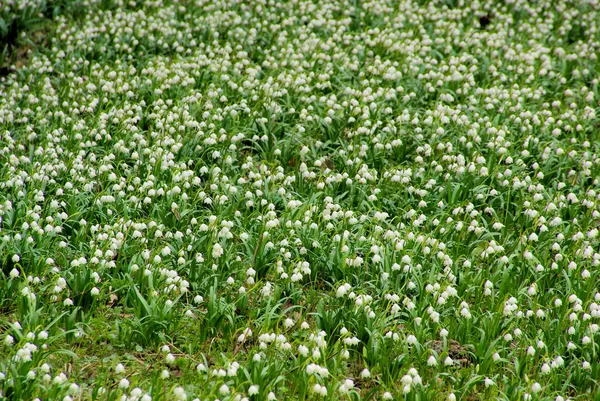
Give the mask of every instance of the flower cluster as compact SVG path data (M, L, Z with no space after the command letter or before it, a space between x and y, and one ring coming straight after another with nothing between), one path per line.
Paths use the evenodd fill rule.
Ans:
M0 6L0 18L14 12L45 20L45 41L27 59L0 71L0 399L209 400L297 400L417 399L580 400L600 398L598 386L600 327L600 158L599 153L600 5L599 1L449 0L279 1L65 0L51 7L40 1L9 1ZM25 43L38 33L23 30L18 39Z

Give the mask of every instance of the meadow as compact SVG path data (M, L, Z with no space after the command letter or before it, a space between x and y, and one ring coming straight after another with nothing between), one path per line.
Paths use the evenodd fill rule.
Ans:
M399 400L412 401L600 401L600 82L600 2L596 0L286 0L5 0L0 3L0 400L231 401Z

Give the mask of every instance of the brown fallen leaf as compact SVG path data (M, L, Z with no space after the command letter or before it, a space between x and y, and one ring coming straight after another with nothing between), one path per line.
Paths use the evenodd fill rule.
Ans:
M117 296L113 293L112 292L109 296L109 302L108 306L113 307L117 300L118 300L118 296Z

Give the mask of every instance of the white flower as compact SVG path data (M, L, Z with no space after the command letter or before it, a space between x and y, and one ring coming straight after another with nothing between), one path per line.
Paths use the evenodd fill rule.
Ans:
M250 328L246 328L243 333L239 335L237 341L240 343L244 342L248 336L249 337L252 336L252 331Z
M5 337L4 342L8 347L14 343L14 337L10 335L7 334Z
M225 384L224 384L219 388L219 392L221 395L225 395L230 393L230 391L229 387Z
M550 366L546 363L544 363L541 368L541 372L545 374L549 373L550 371Z
M219 243L215 243L212 249L212 257L214 258L218 258L223 255L224 251L222 247Z
M305 357L307 356L309 351L308 347L307 347L303 345L299 345L298 348L298 350L299 354Z
M178 401L184 401L188 398L187 397L186 393L183 387L176 387L173 389L173 393L175 397Z
M257 385L251 385L248 390L248 395L254 395L258 394L259 390L259 386Z

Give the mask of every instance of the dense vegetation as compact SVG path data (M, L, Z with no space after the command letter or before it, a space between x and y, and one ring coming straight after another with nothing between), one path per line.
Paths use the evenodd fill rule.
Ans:
M0 182L0 398L10 400L466 400L600 400L600 242L600 129L599 106L600 4L596 1L396 0L348 1L100 0L6 1L0 7Z

